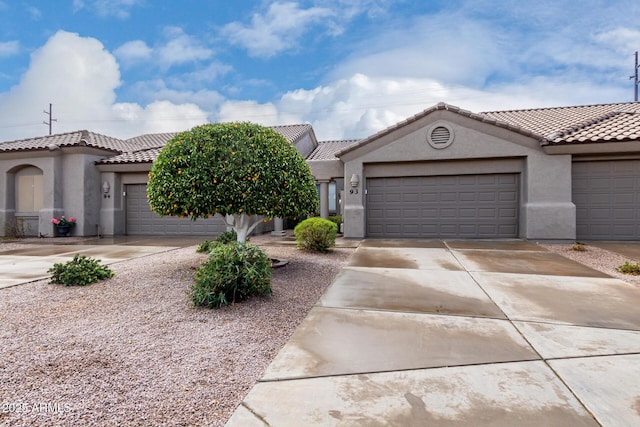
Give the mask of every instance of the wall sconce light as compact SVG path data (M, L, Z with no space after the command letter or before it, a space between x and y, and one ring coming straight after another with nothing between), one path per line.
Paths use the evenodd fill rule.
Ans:
M359 181L359 176L358 174L354 174L351 176L350 183L352 188L350 190L350 194L358 194L358 188L360 180Z
M110 198L110 186L109 182L105 181L104 181L102 186L103 196L105 198Z

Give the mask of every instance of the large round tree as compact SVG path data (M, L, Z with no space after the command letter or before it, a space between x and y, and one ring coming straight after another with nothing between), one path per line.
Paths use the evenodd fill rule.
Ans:
M275 217L301 217L317 211L318 198L314 179L307 164L292 144L273 129L250 123L239 122L202 125L177 135L161 150L149 173L148 198L152 210L160 215L189 217L194 220L220 214L237 233L239 242L244 242L248 234L263 220Z

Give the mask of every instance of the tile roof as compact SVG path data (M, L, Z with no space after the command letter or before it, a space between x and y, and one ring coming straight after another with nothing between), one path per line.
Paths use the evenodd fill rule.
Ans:
M440 103L357 142L357 143L337 151L336 156L341 156L355 149L420 119L437 110L447 110L483 122L511 130L518 133L538 139L542 145L559 144L596 143L640 140L640 102L608 104L517 110L474 113L446 103Z
M177 132L171 132L167 133L146 134L127 139L126 142L139 149L152 148L163 147L171 139L179 133Z
M127 152L100 160L95 164L119 164L142 163L153 163L157 157L162 148L163 147L154 147L150 148L147 148L135 151Z
M131 150L131 146L123 140L83 130L72 132L25 139L0 143L0 152L25 151L48 150L55 146L59 147L86 146L98 148L118 153Z
M504 123L530 131L543 139L543 144L559 144L601 142L640 140L640 103L636 102L624 103L605 104L520 110L485 112L480 114Z
M342 140L320 141L319 140L317 148L307 157L307 160L335 160L339 159L334 155L339 151L345 149L359 141L356 138L351 140Z
M293 144L294 144L302 137L308 132L312 131L312 126L309 124L295 124L293 125L269 126L274 130L280 133L284 136Z
M520 126L497 120L497 119L468 111L452 105L441 102L427 109L376 133L370 136L360 140L356 143L337 152L335 155L339 157L345 154L369 143L372 141L391 133L403 127L419 120L436 111L443 110L450 111L476 120L512 130L516 132L521 133L527 136L531 136L542 140L542 138L531 131Z
M142 163L152 163L157 157L160 151L168 141L178 134L178 132L172 132L170 133L146 134L131 138L124 141L129 145L129 149L118 155L100 160L95 164L119 164ZM300 124L298 125L270 126L271 128L280 133L293 144L306 134L312 130L311 124Z

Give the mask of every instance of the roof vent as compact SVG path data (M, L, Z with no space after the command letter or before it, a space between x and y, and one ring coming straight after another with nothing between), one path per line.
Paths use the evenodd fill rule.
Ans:
M438 149L442 149L448 147L452 143L454 139L454 135L453 130L451 126L445 123L441 122L435 122L429 129L427 133L427 142L434 148Z

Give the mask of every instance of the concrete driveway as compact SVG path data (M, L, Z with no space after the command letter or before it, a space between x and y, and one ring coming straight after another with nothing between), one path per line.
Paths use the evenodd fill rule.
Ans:
M16 249L6 250L0 250L0 289L50 277L47 270L56 263L65 262L73 258L76 253L100 259L104 264L108 264L171 250L185 246L193 245L202 241L203 237L139 237L127 236L111 238L91 239L69 243L63 238L50 239L39 241L35 244L25 244Z
M640 426L640 289L552 253L531 243L520 241L379 241L363 241L350 261L314 307L230 419L226 426L389 426Z

